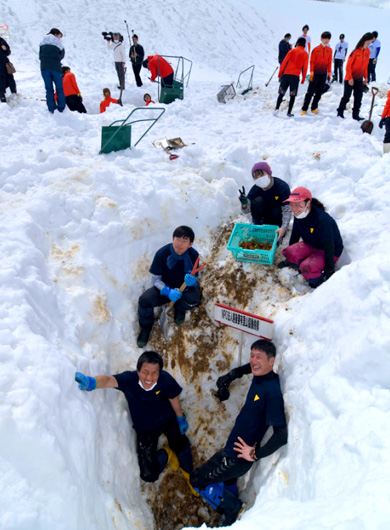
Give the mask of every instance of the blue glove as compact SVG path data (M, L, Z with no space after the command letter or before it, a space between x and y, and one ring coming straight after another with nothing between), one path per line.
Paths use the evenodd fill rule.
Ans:
M86 376L80 372L76 372L75 377L75 381L79 383L79 386L78 384L80 390L89 391L96 389L97 383L97 382L96 378L88 376Z
M180 292L177 288L173 289L167 286L165 286L161 289L160 294L167 297L174 303L178 301L182 296L182 292Z
M178 423L180 432L181 434L185 434L187 431L189 427L186 417L186 414L183 410L183 415L182 417L176 416L177 418Z
M244 206L248 204L248 201L245 190L245 188L243 185L242 189L239 189L239 201L241 202L242 206Z
M382 129L385 123L385 118L381 118L380 122L379 123L379 128Z
M188 287L193 287L197 285L197 280L195 276L191 274L187 273L184 278L184 281Z

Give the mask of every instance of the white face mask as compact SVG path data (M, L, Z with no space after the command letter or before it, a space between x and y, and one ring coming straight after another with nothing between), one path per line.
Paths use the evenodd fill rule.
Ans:
M304 211L297 215L294 214L294 216L298 219L302 219L306 218L309 213L309 211L306 207Z
M255 181L255 185L263 189L267 188L269 185L271 181L270 176L266 175L264 176L258 177Z

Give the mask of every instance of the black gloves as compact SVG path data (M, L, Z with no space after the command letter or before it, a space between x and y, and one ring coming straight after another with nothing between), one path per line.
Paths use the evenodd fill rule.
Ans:
M385 118L381 118L380 122L379 123L379 128L382 129L385 123Z
M216 382L218 389L215 395L221 402L227 400L230 395L228 388L230 384L234 380L239 377L238 370L234 369L224 375L219 377Z
M245 190L245 188L243 185L242 189L239 189L239 199L243 207L244 206L248 204L248 201Z

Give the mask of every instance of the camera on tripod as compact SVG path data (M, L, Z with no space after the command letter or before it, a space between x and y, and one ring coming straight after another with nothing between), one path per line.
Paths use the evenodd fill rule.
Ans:
M123 42L124 38L123 37L120 33L116 32L102 32L103 38L108 41L112 41L114 40L113 36L116 35L120 36L119 37L119 41L122 42Z

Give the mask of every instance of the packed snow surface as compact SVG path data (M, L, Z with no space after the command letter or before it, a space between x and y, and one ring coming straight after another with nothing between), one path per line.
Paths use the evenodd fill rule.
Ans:
M67 4L56 0L2 0L0 21L8 24L19 97L0 107L1 290L0 309L0 526L1 530L154 529L153 512L140 483L133 431L124 399L114 390L81 393L74 381L74 371L100 375L134 368L140 352L137 346L137 298L150 283L149 266L156 250L171 240L173 229L182 223L192 226L196 234L195 247L202 253L212 274L204 274L204 304L210 318L214 301L220 301L273 319L289 432L289 445L256 465L240 489L247 506L235 529L290 530L387 530L390 525L390 295L389 219L390 155L382 156L383 132L377 126L388 88L390 53L388 2L344 3L236 0L187 2L144 0L138 2L77 0ZM241 221L237 187L251 188L251 165L264 158L275 174L293 186L306 185L337 221L351 262L314 292L291 271L235 262L225 246L231 223ZM277 118L272 115L278 88L276 75L266 89L265 85L277 65L277 44L287 31L297 38L303 25L309 23L313 46L324 29L333 32L332 46L344 32L351 51L363 33L376 29L382 44L377 70L379 92L373 114L374 132L364 136L348 109L345 121L335 118L342 87L335 82L321 100L319 115L299 116L306 85L300 86L293 119L287 119L285 105ZM144 87L136 89L129 63L123 109L112 105L104 115L98 115L102 89L106 86L117 96L114 63L100 32L119 30L128 42L124 18L139 36L147 54L183 55L193 61L193 72L184 99L165 107L165 114L136 148L99 156L101 127L126 116L136 106L142 106L145 91L157 102L157 85L151 84L143 70ZM173 335L167 347L156 335L154 345L168 360L167 366L184 388L182 400L188 413L192 445L202 461L223 445L246 394L237 383L226 405L216 403L211 391L219 374L237 363L237 335L226 328L219 332L225 345L210 350L207 371L185 369L197 360L197 346L217 328L211 319L206 327L195 330L189 315L183 330L175 330L187 349L175 348ZM48 114L38 60L39 41L54 26L64 32L65 60L75 74L89 114ZM254 90L223 105L215 99L221 84L235 82L240 72L254 63ZM173 161L150 141L180 136L187 145ZM371 98L365 95L361 113L367 117ZM251 337L245 337L243 361L247 362ZM243 281L227 290L228 274ZM172 351L183 356L177 364Z

